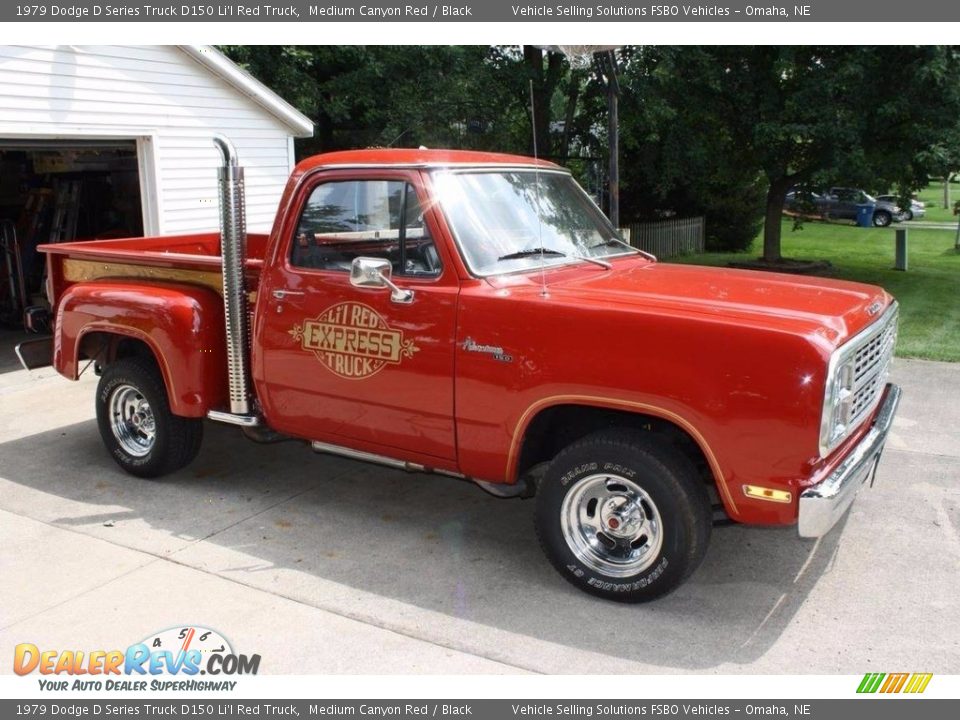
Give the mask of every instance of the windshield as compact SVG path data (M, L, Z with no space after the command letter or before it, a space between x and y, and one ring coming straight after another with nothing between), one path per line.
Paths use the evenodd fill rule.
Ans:
M433 175L435 191L448 222L471 270L480 276L534 269L580 261L583 257L600 258L633 252L622 243L606 219L572 178L564 173L524 170L462 172L442 171Z

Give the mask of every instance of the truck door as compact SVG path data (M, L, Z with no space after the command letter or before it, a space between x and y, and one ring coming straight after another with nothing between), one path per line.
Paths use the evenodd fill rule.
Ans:
M324 172L300 188L292 205L300 210L291 214L261 283L256 326L259 347L254 356L254 377L268 423L277 430L304 437L406 459L422 456L455 459L453 408L453 363L458 279L437 238L435 221L416 171L355 171ZM412 300L400 303L388 288L354 287L350 281L351 263L359 257L389 260L395 285L413 292Z

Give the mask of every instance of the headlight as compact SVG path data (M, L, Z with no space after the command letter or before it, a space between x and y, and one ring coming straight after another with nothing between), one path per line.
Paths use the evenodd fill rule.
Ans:
M822 415L820 438L820 455L825 458L847 435L852 412L854 395L854 349L848 345L834 353L829 364Z
M822 457L826 457L862 423L876 407L881 398L897 338L898 305L894 300L888 307L883 316L863 330L832 354L828 365L820 429L819 450Z

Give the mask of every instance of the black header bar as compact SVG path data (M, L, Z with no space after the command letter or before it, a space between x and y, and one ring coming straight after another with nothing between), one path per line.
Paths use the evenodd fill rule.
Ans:
M87 0L66 0L59 2L40 1L4 3L0 10L0 21L7 22L327 22L617 22L655 23L664 22L896 22L960 22L960 3L948 3L941 0L913 0L908 3L897 0L804 0L764 4L733 0L717 3L656 4L634 0L561 0L554 2L514 0L463 0L446 3L428 1L394 2L387 0L320 0L316 2L278 0L272 4L246 0L189 4L134 0L110 2Z

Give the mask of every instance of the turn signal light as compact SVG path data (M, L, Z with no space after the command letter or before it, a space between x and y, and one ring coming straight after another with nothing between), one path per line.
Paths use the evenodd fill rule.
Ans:
M743 490L744 494L749 497L780 503L789 503L792 499L792 494L786 491L753 485L744 485Z

